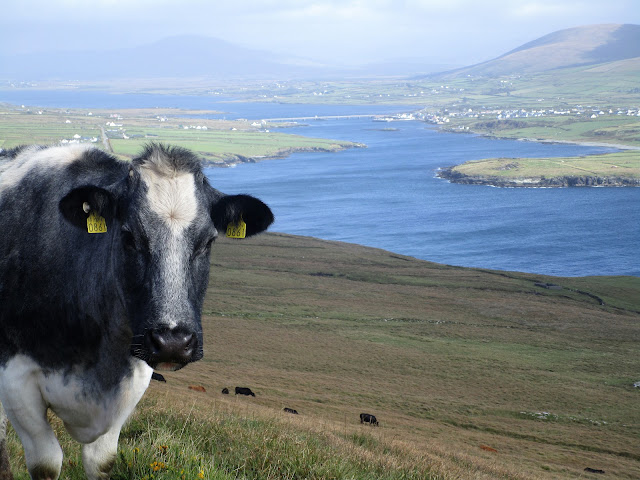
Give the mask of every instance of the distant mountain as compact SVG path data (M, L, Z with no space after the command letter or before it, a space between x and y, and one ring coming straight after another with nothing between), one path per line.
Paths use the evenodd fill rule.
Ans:
M69 81L77 80L84 81L127 79L149 79L153 78L180 79L208 78L219 79L264 79L288 77L317 79L340 75L356 77L388 75L409 75L441 71L452 67L443 65L428 65L419 59L406 58L384 63L344 66L323 64L310 59L278 55L267 51L245 48L216 38L199 36L175 36L142 46L97 52L79 51L52 52L12 55L0 55L0 80L21 81L42 81L46 80Z
M573 28L557 31L525 44L492 60L471 66L447 72L441 75L448 76L475 75L473 76L497 76L515 74L538 73L562 68L584 66L620 61L640 57L640 25L624 24L600 24Z
M122 78L142 78L231 77L244 76L267 77L272 75L293 74L317 70L323 67L309 60L279 56L268 52L241 47L215 38L198 36L178 36L168 38L143 46L104 51L99 53L83 51L73 52L54 52L14 55L7 55L0 57L0 75L3 79L20 80L92 80Z

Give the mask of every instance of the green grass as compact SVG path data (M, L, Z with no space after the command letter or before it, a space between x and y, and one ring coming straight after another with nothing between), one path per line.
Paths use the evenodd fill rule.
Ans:
M157 399L162 396L152 394L142 401L134 418L125 426L120 437L118 459L110 477L115 480L150 479L169 480L204 479L223 480L239 478L250 479L372 479L409 479L423 480L440 478L431 473L427 462L421 461L419 455L407 457L407 452L393 446L392 442L362 429L347 432L315 431L297 426L280 414L260 412L256 414L226 402L219 405L193 397L189 398L187 408L175 408L176 399ZM58 435L67 454L60 477L71 479L83 479L80 449L69 437L56 419L52 419ZM10 432L11 458L20 457L19 445L14 433ZM29 478L24 465L20 464L16 480Z

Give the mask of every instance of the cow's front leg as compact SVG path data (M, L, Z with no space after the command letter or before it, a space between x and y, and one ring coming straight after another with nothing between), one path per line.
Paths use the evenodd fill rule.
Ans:
M23 446L28 471L33 480L56 480L59 476L62 462L63 454L56 437L47 419L47 408L35 385L26 382L20 392L2 391L2 401L7 415Z
M117 458L117 449L120 432L148 387L153 371L145 362L137 359L132 359L132 375L124 380L120 386L121 395L115 399L117 406L116 410L118 413L110 428L93 442L84 445L82 455L85 472L89 480L97 480L108 479Z
M82 459L85 472L89 480L103 480L108 479L117 457L117 447L120 430L120 424L117 427L110 430L91 443L83 445L82 455Z

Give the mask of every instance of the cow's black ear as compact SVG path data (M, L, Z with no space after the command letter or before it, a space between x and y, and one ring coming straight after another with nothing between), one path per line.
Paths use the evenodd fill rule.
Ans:
M246 225L246 236L254 235L267 229L274 220L273 213L267 205L257 198L247 195L228 195L220 197L212 204L211 215L212 219L217 230L221 232L225 232L229 224L238 224L240 220L244 221Z
M105 218L107 225L114 219L116 203L114 197L110 192L102 188L95 186L84 186L72 190L66 195L62 199L59 204L60 211L65 219L76 227L87 230L87 219L92 211Z

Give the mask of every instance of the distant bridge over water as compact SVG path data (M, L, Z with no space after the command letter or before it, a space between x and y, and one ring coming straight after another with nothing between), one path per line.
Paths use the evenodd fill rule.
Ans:
M289 121L308 120L319 120L342 119L372 118L384 117L386 115L374 114L363 114L361 115L336 115L314 116L298 117L276 118L267 118L263 119L264 121L273 122Z

